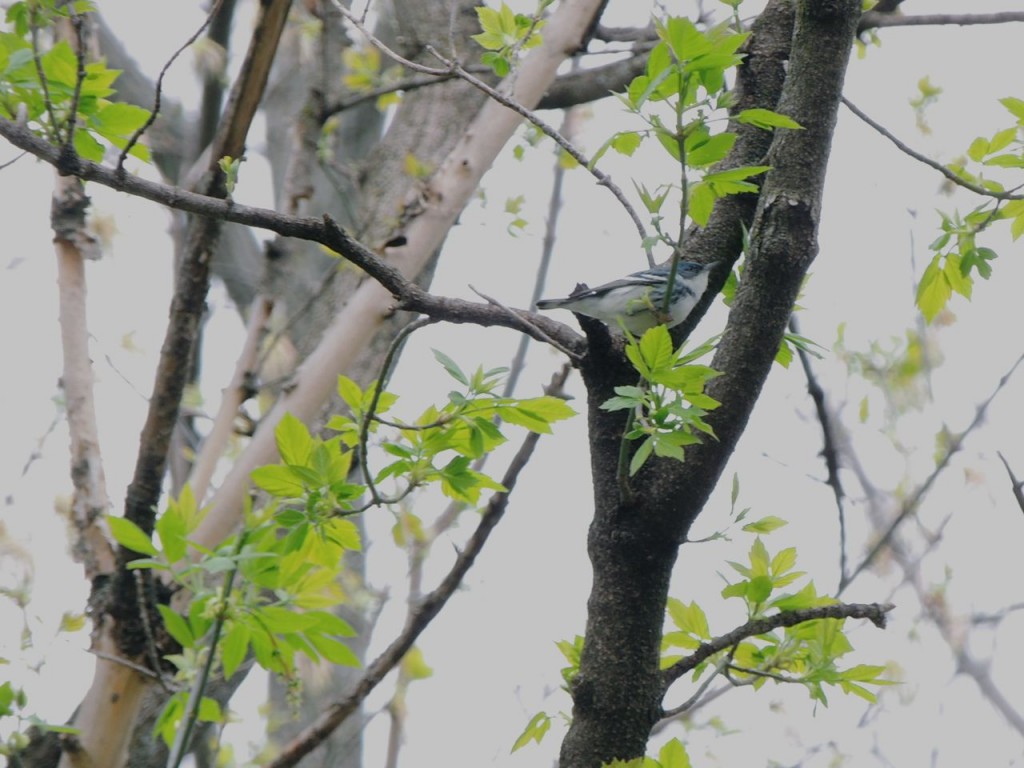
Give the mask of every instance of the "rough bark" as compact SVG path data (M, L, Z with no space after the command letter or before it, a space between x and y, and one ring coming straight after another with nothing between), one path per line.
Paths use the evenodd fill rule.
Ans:
M804 274L818 251L816 237L824 175L845 71L860 5L856 0L804 0L798 4L788 73L777 110L796 119L806 130L776 132L753 224L747 267L713 365L723 375L712 383L708 392L723 404L709 419L719 438L688 450L686 464L654 458L631 482L631 493L624 493L617 480L618 454L624 423L621 415L599 410L614 385L631 383L635 377L601 328L590 328L590 351L582 370L587 384L593 479L596 507L587 545L594 571L585 640L578 676L572 685L573 721L561 750L561 768L594 768L613 759L629 759L643 755L651 729L660 716L663 691L658 672L659 645L671 569L690 526L708 498L747 421L770 368ZM713 255L736 259L735 251Z

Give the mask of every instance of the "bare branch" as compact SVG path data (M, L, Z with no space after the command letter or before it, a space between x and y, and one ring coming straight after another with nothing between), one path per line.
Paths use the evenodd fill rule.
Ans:
M815 374L807 351L801 345L795 345L807 382L808 392L814 404L817 417L822 429L823 445L821 453L825 463L827 472L827 484L832 488L836 504L839 525L840 573L840 586L845 582L847 567L847 541L845 506L845 495L839 474L839 447L836 437L832 416L825 400L825 394ZM794 313L790 320L789 329L795 334L799 334L799 324Z
M365 673L346 697L330 705L316 722L307 727L268 764L266 768L285 768L296 765L300 759L310 752L355 711L380 682L400 661L458 588L505 512L509 498L540 437L539 433L530 433L524 440L501 480L507 490L492 496L481 516L480 521L450 570L438 586L424 597L410 613L402 631L378 657L367 666ZM560 393L569 369L563 367L546 389L548 396Z
M1021 510L1024 511L1024 482L1019 481L1010 466L1007 460L1001 452L996 452L1002 462L1006 470L1010 480L1013 494Z
M136 130L120 153L116 166L119 172L123 172L123 165L131 150L141 137L152 125L159 115L161 107L162 91L162 85L164 77L180 54L194 43L207 27L211 21L219 12L224 0L216 0L199 28L174 52L161 69L155 84L155 90L154 103L149 116L145 123Z
M222 222L208 217L193 228L176 280L169 321L158 364L154 389L140 440L140 450L132 482L129 487L125 515L145 531L151 530L173 427L178 415L181 397L188 374L186 361L190 359L208 289L211 254ZM234 87L225 120L211 156L204 191L208 197L225 197L224 177L217 163L222 156L239 157L244 150L246 136L265 85L271 62L292 0L276 0L265 6L253 34L240 77Z
M1016 22L1024 22L1024 12L1018 11L1012 11L981 14L934 14L902 15L890 13L881 13L874 11L868 11L862 15L859 26L860 30L875 28L894 27L951 25L964 26L1001 24Z
M599 185L606 187L616 198L624 208L636 227L646 252L649 265L654 266L654 259L648 242L646 230L639 216L622 191L607 174L594 166L586 156L560 134L555 128L544 121L532 110L488 84L468 71L458 62L443 55L430 45L426 49L446 66L442 69L426 67L399 56L373 36L357 18L335 0L338 10L365 35L370 42L396 61L416 71L437 76L457 76L483 92L495 101L529 121L552 139L575 160L598 180Z
M86 289L85 258L94 258L97 245L85 229L85 211L89 202L78 179L60 178L54 194L52 220L57 261L63 369L61 381L65 396L70 441L71 477L73 483L72 518L77 534L72 548L75 558L84 564L86 578L91 582L100 574L111 574L115 567L114 551L103 528L102 519L110 507L105 481L97 427L93 390L93 372L89 349L89 334L86 313Z
M197 503L201 506L217 463L224 451L232 433L239 408L251 395L261 344L267 330L267 324L273 305L273 300L260 295L251 307L244 340L231 380L223 392L223 396L212 426L193 465L188 482Z
M890 543L896 531L903 522L918 509L922 500L937 479L948 465L952 458L961 448L965 440L983 421L988 408L1007 383L1024 360L1023 353L1001 378L992 392L977 408L974 417L964 430L952 438L945 452L925 481L902 504L900 510L876 543L858 566L854 569L840 586L837 594L841 593L863 570L869 566Z
M996 192L964 179L945 166L918 152L900 140L883 126L875 121L844 96L841 101L851 112L880 134L891 141L900 150L911 157L939 172L946 178L955 184L979 195L1000 200L1017 200L1024 199L1024 195L1010 192Z

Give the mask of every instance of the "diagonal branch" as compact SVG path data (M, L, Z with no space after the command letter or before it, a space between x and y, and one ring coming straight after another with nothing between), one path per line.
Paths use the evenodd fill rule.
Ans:
M284 236L320 243L338 253L372 277L401 303L401 308L424 313L453 323L475 323L487 326L500 326L522 331L542 342L552 339L575 355L582 353L583 339L567 326L544 316L520 310L514 316L497 307L456 299L433 296L411 282L403 273L351 236L328 217L318 219L288 215L269 209L243 205L232 201L129 175L119 176L114 169L79 158L73 173L79 178L199 216L265 229ZM59 149L32 134L28 129L16 123L0 118L0 134L12 144L57 167L62 162Z
M902 152L939 172L951 182L976 194L1000 200L1019 200L1024 199L1024 194L1017 194L1010 192L996 192L969 181L963 178L942 164L918 152L902 141L880 124L874 120L844 96L841 102L856 116L895 145Z
M847 538L845 504L845 494L839 473L839 460L840 450L832 417L825 398L825 393L814 371L807 351L800 345L796 345L798 355L806 378L808 392L813 402L822 433L823 446L820 454L825 462L827 474L827 483L832 490L835 500L839 524L840 584L845 583L847 568ZM790 330L795 334L799 334L799 325L795 315L790 320Z
M984 401L979 404L971 421L964 430L952 438L947 449L925 481L902 503L901 509L860 564L850 572L841 584L836 594L839 594L888 547L896 531L905 520L918 510L922 500L962 446L968 436L983 422L988 408L1009 381L1017 369L1024 361L1023 353L1001 378L994 389Z

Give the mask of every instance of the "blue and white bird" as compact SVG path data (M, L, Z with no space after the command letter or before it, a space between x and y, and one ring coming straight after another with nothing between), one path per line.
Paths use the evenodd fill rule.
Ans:
M538 300L537 309L565 309L600 320L617 329L619 320L632 335L639 335L656 325L663 323L670 328L683 322L707 289L709 271L717 262L702 264L679 260L672 288L672 297L669 303L667 317L664 313L664 298L668 283L671 261L661 265L633 273L625 277L596 287L577 291L567 298Z

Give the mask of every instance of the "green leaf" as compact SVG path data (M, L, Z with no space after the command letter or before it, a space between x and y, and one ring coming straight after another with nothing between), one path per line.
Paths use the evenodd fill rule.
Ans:
M690 187L688 213L691 218L697 226L705 227L709 220L717 197L712 187L703 182L699 182Z
M275 429L275 437L278 449L282 460L285 464L301 466L307 466L310 461L310 455L313 449L313 441L307 427L298 419L290 413L285 413Z
M643 137L641 133L634 131L623 131L615 134L611 140L611 147L620 154L627 156L632 156L635 152L642 142Z
M146 123L150 115L149 110L135 105L122 102L114 102L103 105L90 119L90 123L101 135L129 138Z
M677 738L673 738L663 746L659 752L658 761L661 768L691 768L691 762L687 752L684 746Z
M216 700L205 696L201 698L198 710L198 720L205 722L221 722L223 717L220 705Z
M976 137L971 143L967 150L967 154L970 159L976 162L980 162L990 151L990 146L988 140L983 137Z
M629 475L633 476L639 471L650 456L655 446L653 437L649 437L642 442L635 452L630 462L629 471Z
M162 548L167 559L171 563L175 563L185 557L187 550L186 536L187 534L185 521L177 509L169 507L158 519L155 525L156 532L159 536Z
M720 133L692 148L687 147L686 158L687 165L696 168L702 168L718 162L726 156L737 139L737 135L733 133Z
M357 668L361 666L361 662L352 650L343 643L333 638L317 634L308 634L307 638L325 660L337 665Z
M544 736L550 728L551 722L551 716L544 712L539 712L531 718L531 719L520 736L516 740L511 749L511 752L515 752L529 743L533 741L539 744Z
M706 616L703 610L695 601L687 605L674 598L669 598L667 602L667 610L674 624L680 629L702 639L710 639L710 632Z
M670 333L664 325L658 325L647 330L641 338L638 344L639 351L646 366L653 372L667 368L674 362L674 351Z
M232 622L221 643L221 660L223 668L224 679L230 679L244 660L249 646L250 630L244 623Z
M952 288L939 265L940 256L936 255L925 270L917 290L916 303L927 321L931 322L946 305L952 294Z
M112 534L117 542L124 547L132 551L156 557L159 553L148 535L133 522L122 517L112 517L108 516L107 520Z
M759 534L766 534L788 524L787 521L775 516L767 516L743 526L742 530L746 532L751 532Z
M250 475L255 485L276 497L283 498L297 498L303 496L306 491L305 487L294 471L289 467L282 465L272 465L256 468Z
M361 413L363 397L363 393L360 387L351 379L343 375L339 375L338 380L338 394L355 414Z
M1017 118L1019 124L1024 124L1024 100L1013 97L1006 97L998 100L1000 103Z
M435 358L445 369L450 375L465 386L469 386L469 380L466 375L451 358L438 350L432 349Z
M791 118L768 109L756 108L741 111L734 119L743 124L749 124L762 129L783 128L802 130L802 126Z
M168 606L161 604L157 604L157 608L163 618L164 626L170 635L184 648L192 648L195 644L195 638L186 620L179 614Z
M76 153L85 159L95 163L102 163L105 153L104 146L99 142L86 130L80 128L75 131L73 142Z
M779 364L787 370L793 359L794 355L792 348L785 337L781 340L775 356L774 361Z

